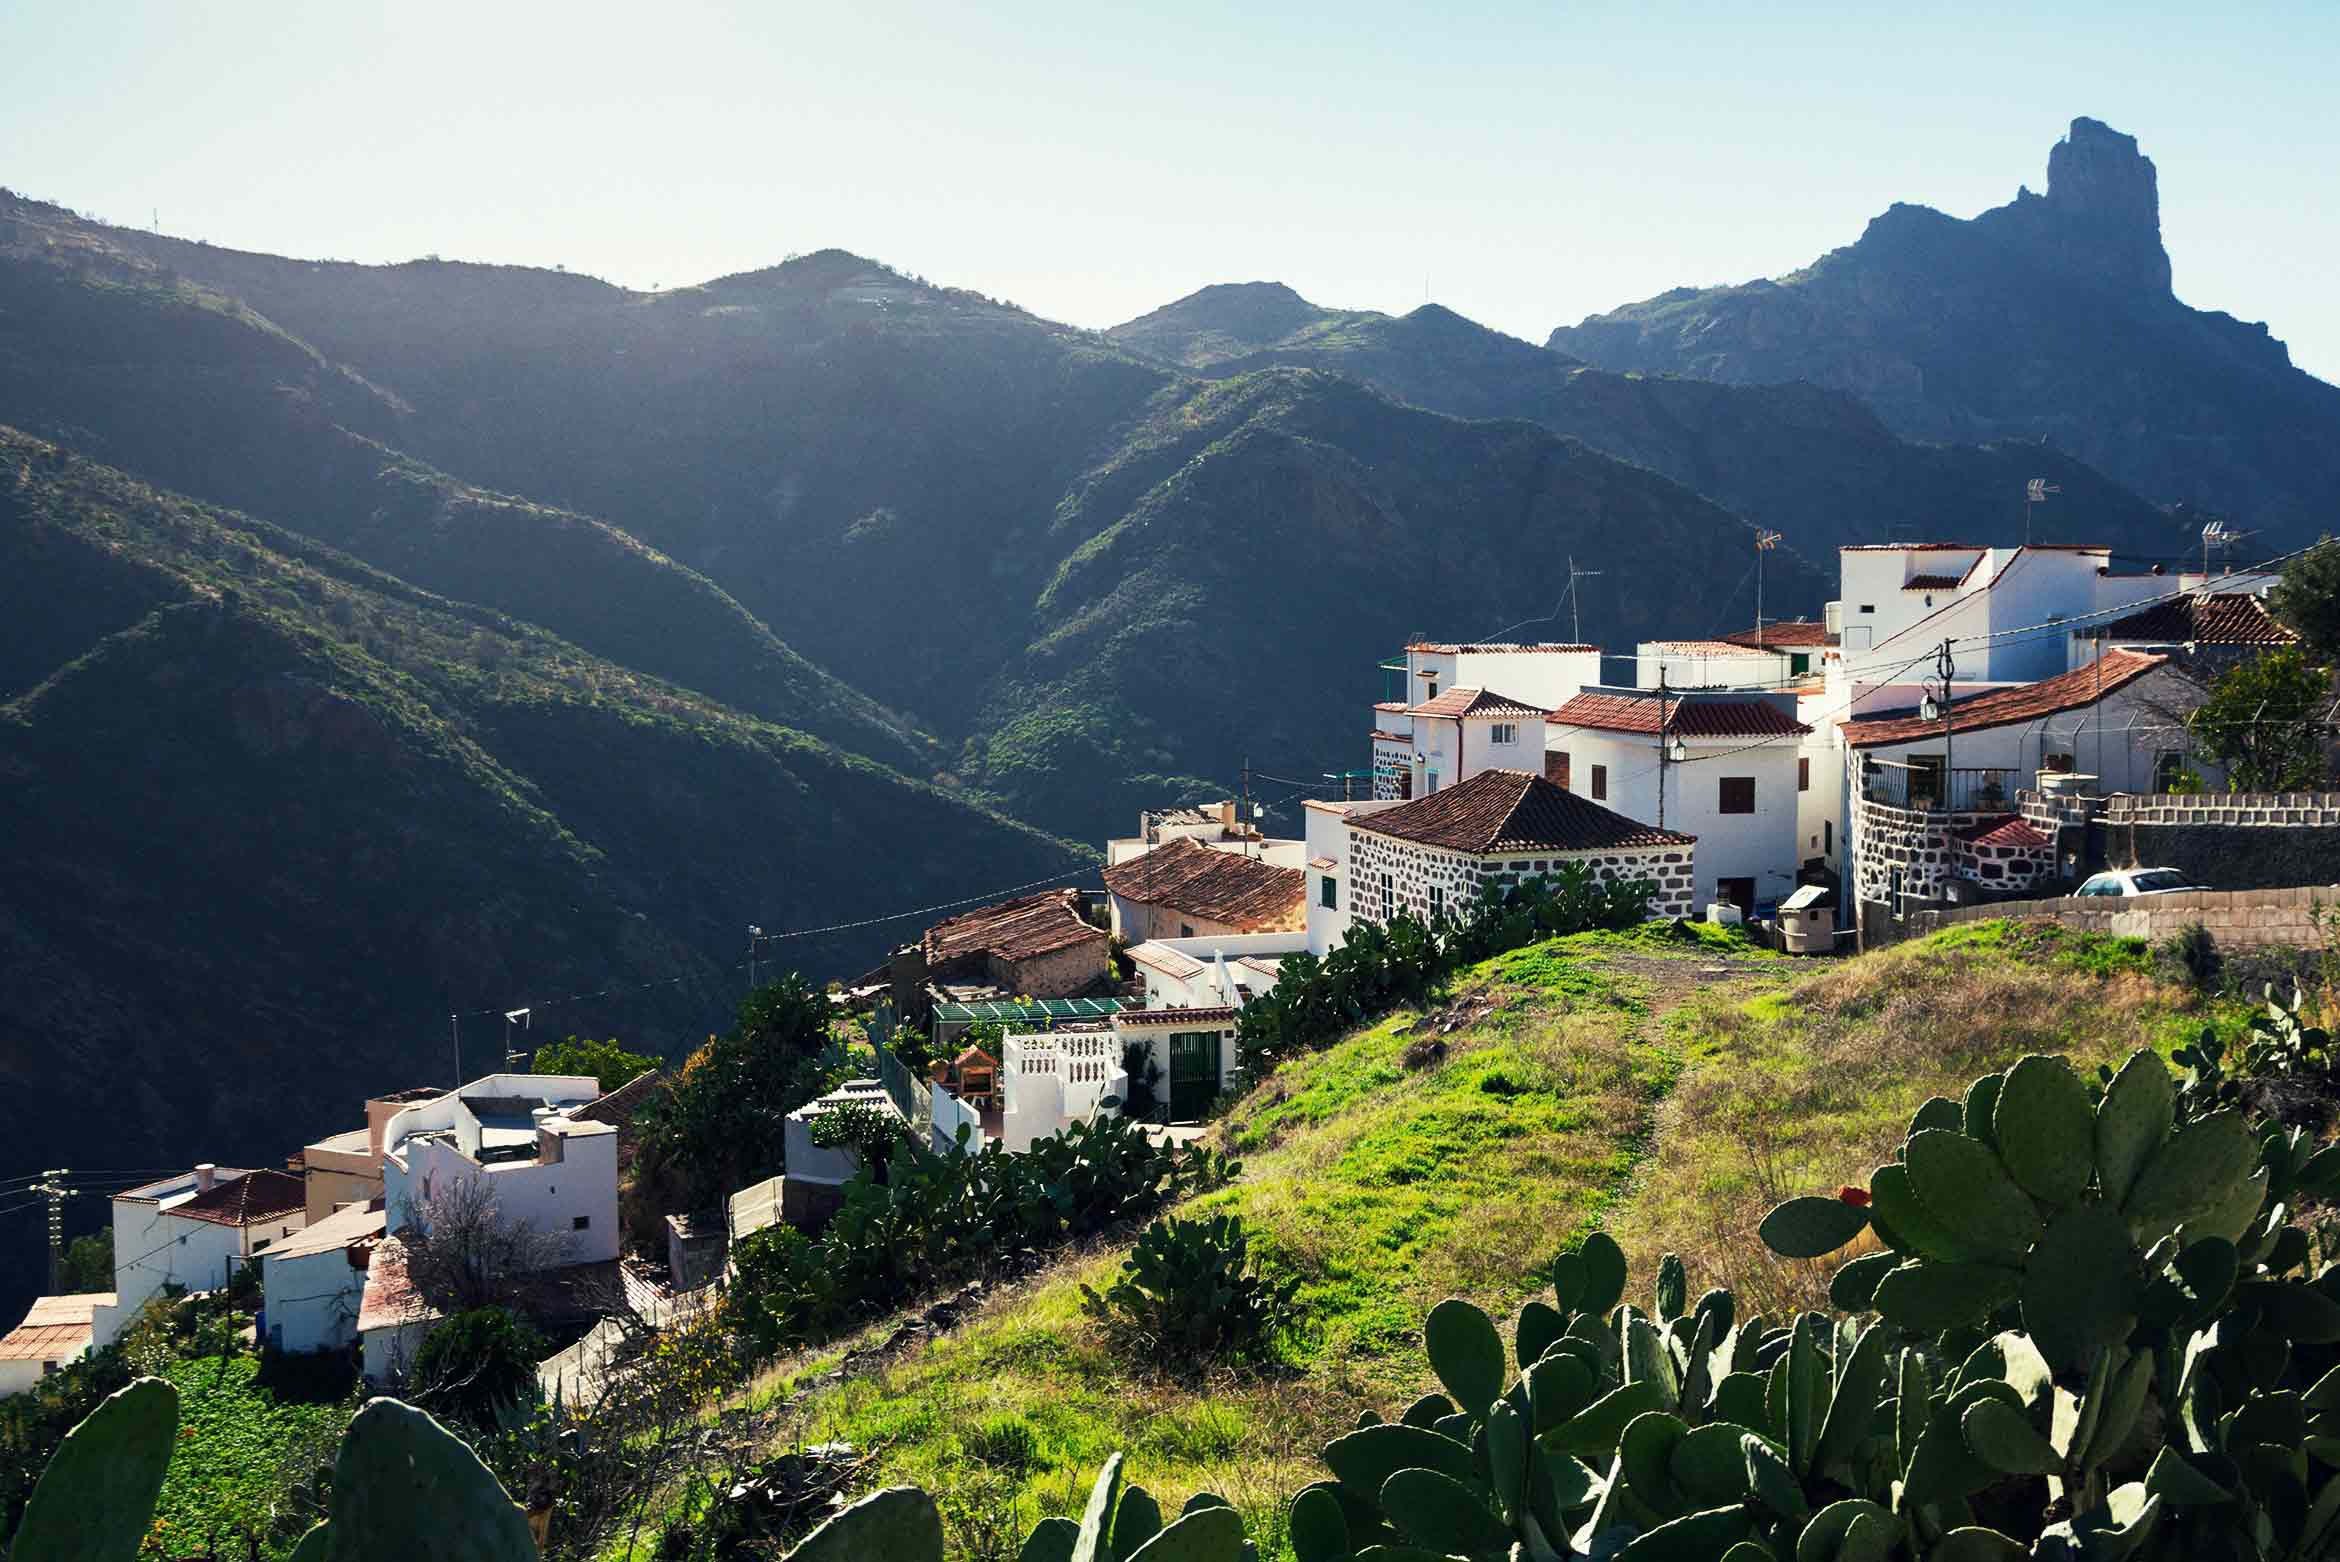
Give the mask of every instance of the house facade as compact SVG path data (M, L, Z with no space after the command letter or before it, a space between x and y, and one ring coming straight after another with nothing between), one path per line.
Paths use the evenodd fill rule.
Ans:
M472 1082L451 1093L400 1109L383 1129L384 1198L391 1232L427 1222L427 1202L457 1182L484 1182L501 1217L557 1239L565 1266L613 1260L619 1253L617 1206L617 1128L569 1114L601 1097L598 1081L589 1076L494 1074Z
M268 1253L262 1260L264 1341L273 1349L290 1354L345 1349L355 1340L372 1252L385 1233L386 1215L380 1200L351 1205L315 1221Z
M1805 850L1804 836L1821 832L1832 845L1835 827L1806 832L1806 809L1817 787L1825 794L1832 780L1807 749L1813 729L1797 717L1798 695L1791 691L1676 691L1608 687L1586 690L1554 714L1550 744L1565 757L1569 789L1635 820L1658 820L1697 839L1697 871L1690 890L1692 913L1720 899L1751 917L1793 892L1800 866L1818 853Z
M2080 787L2091 793L2158 793L2175 772L2200 766L2189 750L2183 716L2203 697L2200 683L2169 656L2114 649L2076 670L2038 681L1957 698L1933 720L1907 710L1840 722L1851 794L1852 892L1857 901L1900 918L1911 903L1939 898L1948 879L1971 879L1993 888L2024 888L2054 872L2049 833L2019 817L2018 794L2036 787Z
M1082 917L1082 893L1069 889L1025 896L971 911L933 925L910 953L916 957L910 985L919 989L932 982L986 985L1003 993L1042 998L1075 998L1108 985L1111 979L1110 934ZM900 1010L906 1014L919 1011L915 1001ZM903 982L898 971L895 980L898 1001Z
M1693 894L1695 837L1638 822L1528 771L1487 770L1429 797L1374 804L1310 805L1310 849L1325 852L1311 864L1317 887L1310 904L1310 951L1321 955L1341 943L1356 920L1386 921L1402 910L1424 919L1466 916L1483 893L1560 873L1578 863L1602 881L1646 882L1654 886L1652 916L1688 915Z
M239 1268L306 1225L305 1189L301 1179L279 1171L230 1169L202 1163L190 1171L115 1195L112 1201L115 1282L114 1301L95 1305L91 1319L96 1346L110 1345L148 1302L170 1285L191 1292L224 1288Z
M1301 865L1301 841L1266 837L1253 819L1246 817L1244 805L1233 799L1212 804L1141 812L1137 835L1110 839L1106 843L1107 865L1117 864L1179 840L1193 840L1214 849L1253 857L1276 866L1295 868Z
M42 1379L87 1354L93 1343L93 1322L96 1310L117 1300L112 1293L81 1293L36 1298L21 1324L0 1338L0 1398L36 1389Z
M1542 748L1536 726L1544 712L1600 678L1601 653L1596 646L1571 643L1472 643L1420 641L1408 645L1402 658L1383 664L1385 695L1373 708L1370 752L1371 798L1390 800L1421 796L1489 768L1540 768Z

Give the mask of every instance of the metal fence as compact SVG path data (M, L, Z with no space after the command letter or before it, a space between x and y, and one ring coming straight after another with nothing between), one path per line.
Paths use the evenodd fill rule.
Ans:
M1864 758L1861 781L1862 797L1868 802L1896 808L1924 811L1975 812L2014 810L2019 773L2009 768L1954 768L1945 773L1941 767Z
M931 1088L902 1062L890 1048L881 1046L876 1049L879 1080L890 1100L905 1121L922 1135L932 1124Z

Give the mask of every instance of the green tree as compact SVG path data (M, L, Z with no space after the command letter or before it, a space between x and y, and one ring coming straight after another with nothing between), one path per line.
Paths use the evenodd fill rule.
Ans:
M2300 634L2310 657L2327 664L2340 660L2340 543L2327 536L2321 543L2290 562L2267 600L2273 614Z
M114 1289L114 1264L111 1228L74 1239L64 1248L59 1279L63 1290L68 1293L104 1292Z
M496 1429L504 1413L534 1397L538 1388L538 1363L545 1346L527 1322L505 1308L490 1306L455 1314L433 1327L417 1352L413 1373L414 1402L446 1418L483 1431Z
M829 1055L827 994L793 972L780 981L756 989L742 1001L734 1028L695 1051L675 1073L669 1087L643 1111L635 1177L662 1214L709 1208L733 1191L783 1170L785 1120L788 1113L832 1087L836 1072Z
M614 1038L606 1040L582 1039L574 1036L542 1046L534 1053L531 1064L532 1073L593 1076L606 1095L660 1065L657 1058L625 1050Z
M2187 717L2187 724L2202 757L2226 769L2232 790L2273 791L2319 786L2325 778L2324 741L2328 730L2329 678L2300 648L2286 647L2232 667L2219 678L2206 699Z

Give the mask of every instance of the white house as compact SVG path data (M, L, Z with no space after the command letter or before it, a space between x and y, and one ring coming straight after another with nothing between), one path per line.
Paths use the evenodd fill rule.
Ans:
M1542 713L1600 678L1601 653L1596 646L1571 643L1464 643L1419 641L1407 645L1403 658L1382 664L1389 686L1374 707L1371 738L1373 798L1390 799L1424 795L1436 785L1450 785L1492 765L1530 769L1540 764L1541 748L1530 728Z
M1002 1095L1001 1142L1010 1153L1027 1152L1034 1141L1054 1136L1071 1123L1117 1113L1128 1100L1129 1081L1122 1067L1123 1043L1109 1022L1076 1024L1042 1032L1011 1033L1004 1037L999 1079Z
M93 1342L93 1320L97 1307L114 1303L113 1293L80 1293L36 1298L21 1324L0 1339L0 1398L36 1388L41 1379L87 1354Z
M454 1092L400 1109L382 1128L384 1196L392 1232L425 1221L425 1201L457 1180L484 1180L503 1219L560 1238L564 1265L614 1260L619 1253L617 1127L571 1115L603 1094L592 1076L492 1074Z
M264 1339L275 1350L294 1354L345 1348L356 1338L372 1251L385 1232L386 1214L379 1200L349 1205L312 1223L271 1250L262 1260Z
M1571 789L1632 819L1659 820L1696 838L1697 871L1690 895L1693 910L1723 899L1749 917L1790 893L1809 854L1804 848L1803 805L1816 783L1806 746L1812 729L1797 718L1795 692L1660 690L1600 688L1584 692L1554 713L1549 743L1566 757Z
M323 1219L345 1205L379 1200L383 1194L381 1159L382 1133L389 1120L406 1106L435 1099L446 1091L426 1086L366 1100L364 1127L335 1134L305 1146L294 1164L306 1182L306 1212L312 1223Z
M273 1170L246 1171L206 1165L114 1196L112 1206L116 1285L113 1302L96 1305L92 1319L95 1345L110 1345L148 1302L170 1285L189 1292L219 1289L230 1282L238 1268L306 1225L305 1190L301 1179Z
M1199 1121L1222 1092L1234 1087L1243 1076L1237 1039L1240 1004L1123 1010L1111 1021L1118 1052L1134 1043L1142 1045L1158 1076L1153 1088L1157 1106L1149 1120L1173 1123Z
M1603 881L1649 882L1655 889L1652 916L1687 915L1695 876L1692 835L1642 824L1529 771L1487 770L1431 796L1406 801L1309 805L1309 836L1318 891L1310 900L1309 951L1320 956L1344 941L1354 921L1386 921L1402 909L1422 918L1466 915L1484 892L1556 875L1573 862Z
M1283 957L1308 949L1305 927L1295 930L1253 935L1202 936L1186 939L1155 940L1131 946L1126 953L1144 986L1144 1009L1236 1005L1274 985Z
M1663 685L1676 690L1712 688L1748 688L1781 685L1787 681L1789 658L1778 651L1727 639L1646 641L1637 644L1635 686L1653 690Z
M2040 776L2071 777L2096 791L2161 792L2177 771L2192 766L2183 717L2202 697L2201 685L2168 656L2113 649L2078 669L2045 679L1954 699L1947 712L1929 719L1915 710L1876 713L1839 723L1850 767L1852 892L1863 903L1881 903L1899 916L1910 898L1933 898L1945 878L1970 877L2004 887L2019 887L2049 867L2035 857L2046 843L2036 830L2017 829L2016 793L2033 787Z

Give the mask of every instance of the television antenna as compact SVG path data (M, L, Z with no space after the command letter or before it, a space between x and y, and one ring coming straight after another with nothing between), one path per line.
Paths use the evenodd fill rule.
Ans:
M2231 558L2231 549L2257 532L2230 529L2223 519L2213 518L2201 530L2203 549L2203 574L2206 585L2210 574L2210 556L2214 548L2225 558Z
M2050 483L2044 478L2033 478L2027 481L2025 499L2025 544L2029 545L2032 538L2034 508L2052 494L2061 493L2060 485Z
M1569 583L1569 597L1572 618L1571 643L1582 644L1581 629L1581 609L1577 583L1581 578L1597 578L1603 572L1582 570L1575 565L1570 555L1568 561Z

